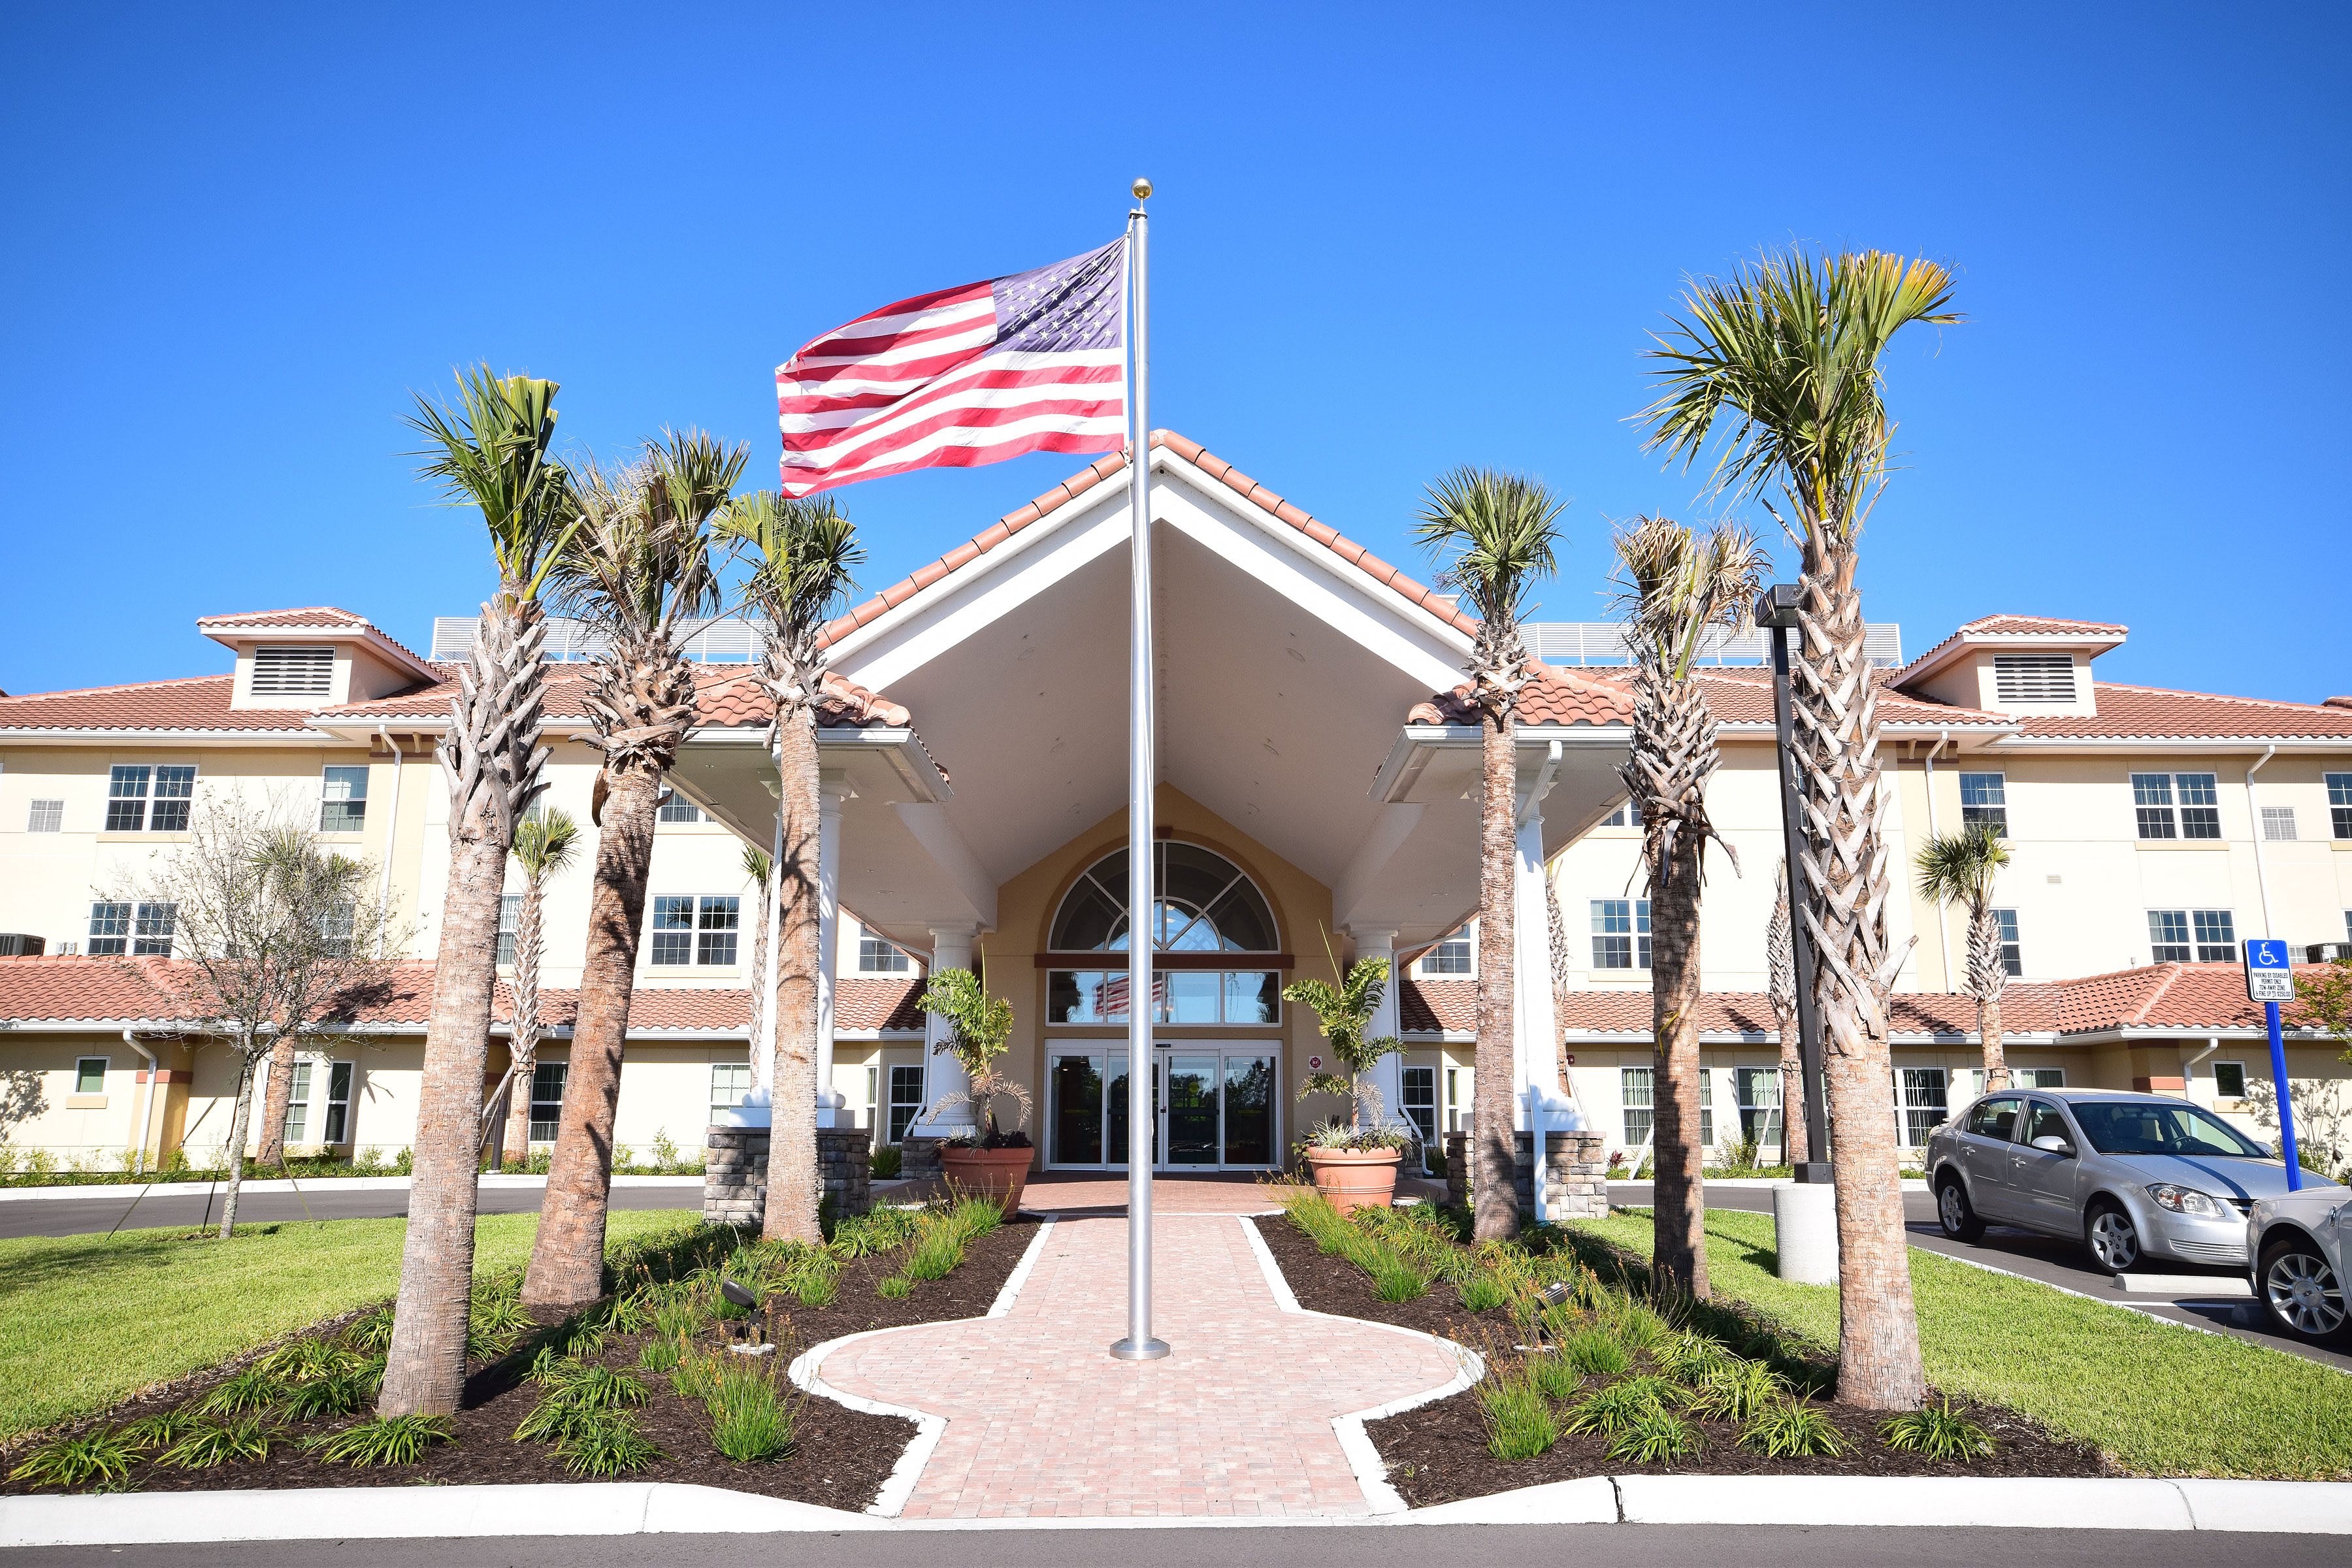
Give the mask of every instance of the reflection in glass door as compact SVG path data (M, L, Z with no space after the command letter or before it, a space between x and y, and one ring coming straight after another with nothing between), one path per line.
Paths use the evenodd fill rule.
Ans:
M1153 1078L1154 1169L1192 1171L1271 1168L1278 1163L1278 1058L1263 1047L1189 1045L1156 1049ZM1049 1165L1124 1169L1128 1151L1127 1053L1073 1046L1048 1050Z

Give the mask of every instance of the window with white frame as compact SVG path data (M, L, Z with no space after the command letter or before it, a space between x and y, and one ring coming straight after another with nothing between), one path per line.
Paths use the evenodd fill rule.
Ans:
M1963 824L1969 826L1984 825L1999 835L2005 837L2010 830L2006 815L2005 774L2000 772L1981 773L1964 773L1958 774Z
M2063 1068L2049 1067L2010 1068L2010 1086L2018 1089L2063 1089L2065 1085L2065 1073Z
M1424 951L1417 962L1418 973L1425 977L1465 977L1474 973L1473 941L1467 932L1448 937Z
M1414 1127L1425 1149L1433 1146L1437 1141L1436 1068L1433 1066L1406 1066L1402 1069L1401 1090L1401 1111Z
M1591 902L1592 967L1597 970L1610 969L1647 970L1651 965L1651 902L1646 900L1595 900Z
M2212 1067L2216 1097L2226 1100L2243 1100L2246 1096L2247 1075L2245 1062L2234 1060L2216 1060Z
M1617 828L1639 828L1643 824L1637 803L1629 796L1617 803L1609 815L1601 821L1599 826Z
M857 967L860 973L903 973L911 971L912 963L908 954L886 939L870 934L860 935Z
M175 934L177 904L171 901L150 902L142 901L137 907L131 950L132 956L171 957Z
M61 833L64 805L62 799L36 799L31 801L26 831L30 833Z
M740 899L734 896L660 896L654 900L651 963L659 966L725 966L736 963Z
M2237 958L2232 912L2226 910L2150 910L2148 915L2152 963L2230 963Z
M710 1077L709 1108L714 1111L732 1110L742 1105L751 1088L751 1069L748 1061L740 1063L715 1063L711 1065Z
M250 692L255 696L326 696L331 692L334 658L333 647L323 646L266 646L257 648L250 680Z
M1638 1148L1651 1140L1654 1125L1653 1089L1654 1068L1647 1067L1621 1067L1621 1104L1622 1111L1623 1142L1630 1147Z
M922 1110L923 1068L919 1064L894 1064L889 1068L890 1091L887 1142L894 1144L902 1142Z
M88 953L91 956L170 956L176 923L176 904L172 902L139 902L98 900L90 905Z
M520 916L524 898L523 894L503 894L500 900L496 957L499 965L510 966L516 962Z
M2003 703L2072 703L2076 698L2074 664L2071 656L2062 655L1996 655L1994 661L1996 700Z
M320 913L320 931L329 952L339 957L350 957L355 931L357 909L355 901L346 900L329 903Z
M2260 808L2262 837L2267 841L2295 841L2298 837L2295 813L2294 806L2266 805Z
M322 769L321 805L319 830L323 833L355 833L362 831L365 820L369 770L365 765L329 765Z
M1704 1149L1711 1149L1715 1146L1712 1087L1714 1075L1702 1067L1697 1074L1700 1094L1700 1125L1699 1144Z
M2219 820L2217 775L2210 773L2131 773L2137 836L2142 840L2219 840L2221 837Z
M315 1063L306 1059L299 1059L292 1065L285 1117L281 1130L284 1143L299 1146L308 1142L310 1119L310 1099Z
M1898 1108L1905 1148L1923 1147L1933 1130L1946 1120L1948 1083L1946 1070L1940 1068L1906 1068L1898 1069Z
M320 1140L326 1145L338 1145L350 1142L350 1107L355 1064L348 1060L327 1063L327 1089Z
M110 767L109 798L104 830L110 833L150 832L183 832L187 830L196 770L193 765L115 764Z
M2329 799L2332 837L2340 840L2352 839L2352 773L2329 773L2324 775Z
M1445 1128L1448 1133L1465 1130L1466 1100L1463 1079L1463 1069L1448 1066L1444 1072Z
M694 823L705 820L704 815L695 804L673 789L664 796L657 811L657 820L666 823Z
M102 1095L106 1089L106 1077L110 1058L100 1056L79 1058L77 1063L75 1093L79 1095Z
M1748 1066L1734 1068L1734 1087L1742 1142L1754 1142L1759 1152L1764 1147L1780 1147L1781 1141L1780 1115L1782 1094L1781 1073L1777 1066Z
M560 1128L562 1100L568 1074L568 1062L541 1060L535 1063L530 1089L530 1120L527 1136L531 1142L551 1142L557 1138Z
M862 1119L856 1123L871 1132L882 1124L877 1114L880 1103L880 1067L869 1066L864 1073L864 1102L859 1113Z
M1991 911L1997 925L2001 963L2005 973L2012 978L2022 974L2021 934L2017 911L2012 909L1997 909Z

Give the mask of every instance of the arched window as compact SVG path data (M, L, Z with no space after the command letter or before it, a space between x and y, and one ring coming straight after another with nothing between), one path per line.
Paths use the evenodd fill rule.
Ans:
M1279 952L1280 937L1269 903L1248 876L1223 858L1197 845L1164 840L1153 845L1155 895L1150 926L1154 951L1176 956L1154 967L1154 1016L1166 1023L1269 1025L1279 1023L1280 975L1276 968L1254 966L1249 956ZM1123 847L1101 858L1080 875L1051 921L1048 949L1056 954L1125 953L1131 941L1127 905L1129 861ZM1048 1023L1087 1025L1123 1021L1129 1009L1125 962L1116 959L1097 969L1077 961L1049 974ZM1211 955L1233 955L1230 965Z
M1153 947L1156 952L1263 952L1278 951L1278 937L1269 904L1246 874L1222 857L1197 845L1164 840L1155 844ZM1129 869L1125 848L1105 855L1080 876L1055 915L1048 945L1054 952L1126 951L1130 943L1128 917Z

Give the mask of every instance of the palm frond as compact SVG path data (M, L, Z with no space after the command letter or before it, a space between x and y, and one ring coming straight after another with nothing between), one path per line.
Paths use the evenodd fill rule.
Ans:
M727 504L748 456L745 447L725 447L703 432L688 431L648 443L629 464L610 468L590 462L581 465L574 482L581 522L551 570L551 582L561 606L602 628L615 644L635 647L675 641L683 621L714 613L721 601L710 521Z
M1686 675L1711 627L1737 634L1749 625L1754 602L1769 559L1749 530L1725 523L1702 534L1665 518L1642 517L1619 531L1613 542L1619 563L1612 605L1625 623L1628 644L1638 658L1649 657L1678 680Z
M530 881L537 883L567 868L575 861L581 844L577 822L562 810L553 808L527 814L517 825L511 853Z
M764 888L772 871L772 862L769 852L754 845L747 844L742 847L740 864L746 877L757 885Z
M1915 861L1919 895L1939 904L1971 906L1989 898L1998 872L2011 862L2011 853L2001 836L1987 823L1971 823L1954 833L1930 836L1921 846Z
M1497 626L1516 625L1532 584L1556 571L1560 534L1556 522L1565 505L1542 482L1527 477L1465 466L1446 473L1428 487L1427 499L1413 527L1414 538L1441 561L1442 582L1463 592L1481 619Z
M786 498L771 490L737 498L715 520L714 530L751 567L742 592L744 601L771 623L772 630L790 644L811 638L853 586L853 570L866 559L853 523L828 495L807 499Z
M559 384L523 376L498 377L484 364L457 374L458 395L454 407L416 396L416 410L405 422L425 438L422 475L441 481L452 504L472 504L482 513L505 592L524 602L536 599L548 572L579 521L566 469L548 454L557 417L553 404Z

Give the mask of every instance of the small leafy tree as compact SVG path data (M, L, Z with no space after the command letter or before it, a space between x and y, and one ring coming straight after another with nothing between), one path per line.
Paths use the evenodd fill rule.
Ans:
M968 1104L983 1131L979 1147L1028 1147L1024 1126L1034 1103L1026 1088L999 1069L998 1061L1007 1052L1014 1015L1011 1002L988 993L983 973L954 968L931 974L919 1005L925 1012L948 1020L950 1035L934 1047L936 1053L950 1057L964 1069L969 1080L967 1089L941 1096L928 1113L934 1117L950 1105ZM1000 1097L1013 1100L1020 1110L1012 1132L1000 1130L993 1105Z
M1339 1096L1351 1101L1344 1145L1331 1135L1340 1127L1336 1119L1308 1135L1319 1147L1397 1147L1401 1138L1384 1126L1385 1109L1377 1087L1368 1076L1381 1059L1402 1050L1402 1042L1394 1036L1370 1037L1369 1031L1390 978L1390 962L1382 958L1360 958L1347 967L1338 986L1317 977L1295 981L1281 993L1286 1001L1311 1008L1338 1066L1347 1070L1313 1073L1301 1088L1300 1100L1320 1093ZM1335 956L1332 969L1340 972Z
M2339 1059L2352 1064L2352 960L2338 959L2326 965L2297 974L2294 982L2297 996L2290 1020L2298 1027L2311 1028L2328 1035L2339 1047Z

